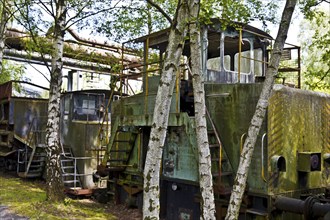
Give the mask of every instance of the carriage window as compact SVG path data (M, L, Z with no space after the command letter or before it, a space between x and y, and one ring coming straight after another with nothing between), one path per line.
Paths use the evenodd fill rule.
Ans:
M99 114L100 104L100 99L97 95L85 94L83 95L75 96L74 99L74 112L73 119L76 120L85 120L89 121L98 120L99 118Z
M65 115L69 114L70 108L70 97L68 96L67 95L64 99L64 114L67 114Z
M263 67L262 69L263 63L260 61L263 61L263 53L261 48L257 49L255 49L254 52L254 58L256 61L254 63L254 72L255 76L262 76L263 74Z
M208 59L207 62L207 69L209 70L220 71L220 57L216 57L214 58Z
M241 58L240 67L240 71L243 73L250 74L251 72L251 56L250 45L249 41L243 40L242 47ZM238 65L239 53L236 53L234 59L234 71L237 72L238 72Z

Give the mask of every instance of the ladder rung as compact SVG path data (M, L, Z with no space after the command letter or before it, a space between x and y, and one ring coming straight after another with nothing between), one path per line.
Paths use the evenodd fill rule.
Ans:
M209 147L212 148L219 148L221 146L218 144L209 144Z
M73 162L73 159L62 159L61 162Z
M41 143L37 144L37 147L40 148L46 148L48 146L45 144L39 144Z
M1 119L0 124L8 124L8 120L2 120Z
M127 143L132 141L130 140L114 140L114 142L123 143Z
M127 161L127 159L109 159L108 162L123 162Z
M128 153L132 150L112 150L109 152L117 152Z
M68 177L69 176L74 176L76 174L72 173L62 173L62 176Z
M63 166L62 169L70 169L74 168L74 166Z
M38 164L40 165L30 165L30 168L37 168L44 167L44 165L42 164Z
M221 172L221 176L229 176L233 175L233 173L229 171L225 171L227 172ZM219 176L219 173L214 173L211 175L215 176Z
M80 181L76 179L77 180L68 180L62 182L64 183L80 183Z

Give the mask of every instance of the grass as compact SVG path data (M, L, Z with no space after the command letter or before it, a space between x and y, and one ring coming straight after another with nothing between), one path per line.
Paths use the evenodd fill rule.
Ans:
M50 203L46 201L46 194L44 189L43 182L35 180L26 180L8 175L3 175L0 172L0 205L8 206L11 211L21 216L27 217L31 219L73 219L107 219L111 220L117 218L106 211L106 206L87 199L79 200L74 200L67 197L63 203Z

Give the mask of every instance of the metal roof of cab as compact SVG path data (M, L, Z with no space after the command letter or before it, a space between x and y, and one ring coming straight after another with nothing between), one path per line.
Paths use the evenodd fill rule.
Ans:
M134 42L138 43L139 42L143 42L148 38L150 39L148 40L153 40L157 39L156 43L148 45L151 47L156 47L157 43L164 43L168 41L169 31L170 33L170 28L167 28L162 30L131 40L127 42ZM241 25L243 30L243 32L249 32L257 36L261 36L270 40L274 39L267 33L257 28L250 25L236 22L234 22L234 24ZM220 33L221 31L220 26L221 28L221 21L218 19L212 19L212 24L208 26L208 32L215 33ZM233 28L233 26L229 26L226 28ZM217 29L214 27L218 26L218 28Z

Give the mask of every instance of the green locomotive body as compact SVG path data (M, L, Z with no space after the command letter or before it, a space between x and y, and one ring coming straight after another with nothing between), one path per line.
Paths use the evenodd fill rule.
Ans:
M268 111L258 137L249 172L246 191L241 210L241 217L248 219L292 219L315 218L326 215L330 210L327 192L329 186L330 110L330 95L302 90L283 85L275 85L269 104ZM238 45L240 33L233 28L223 29L218 25L202 29L202 59L205 82L205 93L206 107L209 113L208 122L208 134L212 163L212 171L217 212L217 218L221 219L225 216L234 179L238 167L241 149L263 85L268 55L267 49L269 36L265 33L250 26L243 27L241 38L245 42L240 52ZM162 57L167 45L168 29L135 40L134 43L144 43L143 71L143 92L129 97L123 97L113 103L111 136L106 155L107 170L109 175L108 192L117 202L124 202L141 208L143 199L143 171L152 122L154 106L162 63ZM167 134L163 152L160 184L161 217L165 219L200 219L200 198L198 174L198 153L197 149L191 78L189 74L189 50L186 42L182 60L183 64L178 72L176 85L171 104ZM150 61L150 51L159 51L159 63ZM221 139L222 145L217 141L217 136ZM126 79L134 76L127 74ZM238 59L245 60L240 63Z

